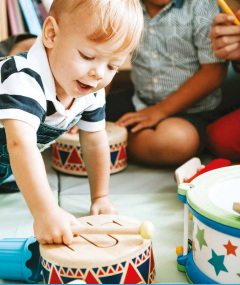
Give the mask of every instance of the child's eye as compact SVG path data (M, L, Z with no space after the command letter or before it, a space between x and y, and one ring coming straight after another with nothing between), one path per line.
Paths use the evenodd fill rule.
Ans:
M83 59L88 60L94 60L94 57L89 57L80 52L79 53Z
M108 69L114 71L118 72L118 67L113 66L109 65L108 64Z

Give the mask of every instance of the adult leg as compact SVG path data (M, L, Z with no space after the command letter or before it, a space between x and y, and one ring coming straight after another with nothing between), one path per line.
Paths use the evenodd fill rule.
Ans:
M159 123L156 129L146 129L134 134L129 133L129 138L128 151L131 158L137 162L152 165L178 165L183 163L195 155L199 149L200 139L197 129L188 121L184 119L176 117L170 117Z

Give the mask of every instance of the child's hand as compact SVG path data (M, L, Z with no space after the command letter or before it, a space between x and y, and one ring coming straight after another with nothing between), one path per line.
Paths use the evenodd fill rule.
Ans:
M74 126L68 131L66 132L70 134L75 134L79 133L79 129L76 125Z
M78 220L72 215L66 212L59 207L50 209L50 212L43 213L34 218L34 233L36 238L40 244L54 244L52 243L60 244L65 243L63 244L70 245L73 241L73 235L71 231L71 226L75 225L79 225Z
M107 196L105 197L103 197L95 199L92 201L92 205L90 210L90 214L92 215L107 214L118 214L118 210L117 209L111 201L109 197Z
M146 128L150 128L156 126L160 121L166 117L161 111L160 111L158 106L151 106L137 112L132 113L128 113L122 116L116 123L117 125L125 127L132 125L136 125L131 130L132 133L136 133L136 132Z
M215 18L213 22L212 29L210 33L210 38L212 42L212 46L214 53L218 58L230 60L240 60L240 26L234 25L234 18L232 15L222 14L218 14ZM240 10L236 14L239 19L240 17Z

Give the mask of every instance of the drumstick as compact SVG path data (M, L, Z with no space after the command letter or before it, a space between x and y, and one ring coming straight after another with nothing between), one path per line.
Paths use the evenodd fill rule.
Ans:
M234 203L233 206L233 210L240 214L240 203Z
M140 235L144 239L151 239L153 235L154 228L152 223L147 221L143 223L142 222L141 226L134 225L130 226L122 226L118 227L106 226L72 226L71 229L73 234L78 234L76 235L85 234L106 234L127 235Z
M223 10L226 14L233 15L234 17L234 23L239 26L240 26L240 23L238 19L234 13L224 0L217 0L217 1Z

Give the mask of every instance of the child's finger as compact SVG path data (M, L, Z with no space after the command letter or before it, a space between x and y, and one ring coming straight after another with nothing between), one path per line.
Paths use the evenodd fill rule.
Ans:
M54 242L52 238L48 238L50 239L45 239L46 243L49 244L53 244Z
M79 222L77 218L72 215L71 214L70 225L72 226L74 226L77 225L75 226L79 225Z
M70 227L69 230L65 231L63 237L63 243L67 245L68 245L72 244L73 240L73 236Z
M39 243L39 244L44 245L48 243L43 239L37 239Z
M53 242L56 244L62 244L63 243L63 239L62 236L56 236L58 237L54 237Z
M99 215L99 209L95 207L92 207L90 211L90 215Z
M79 128L77 126L73 126L68 132L68 133L73 134L75 134L79 132Z

